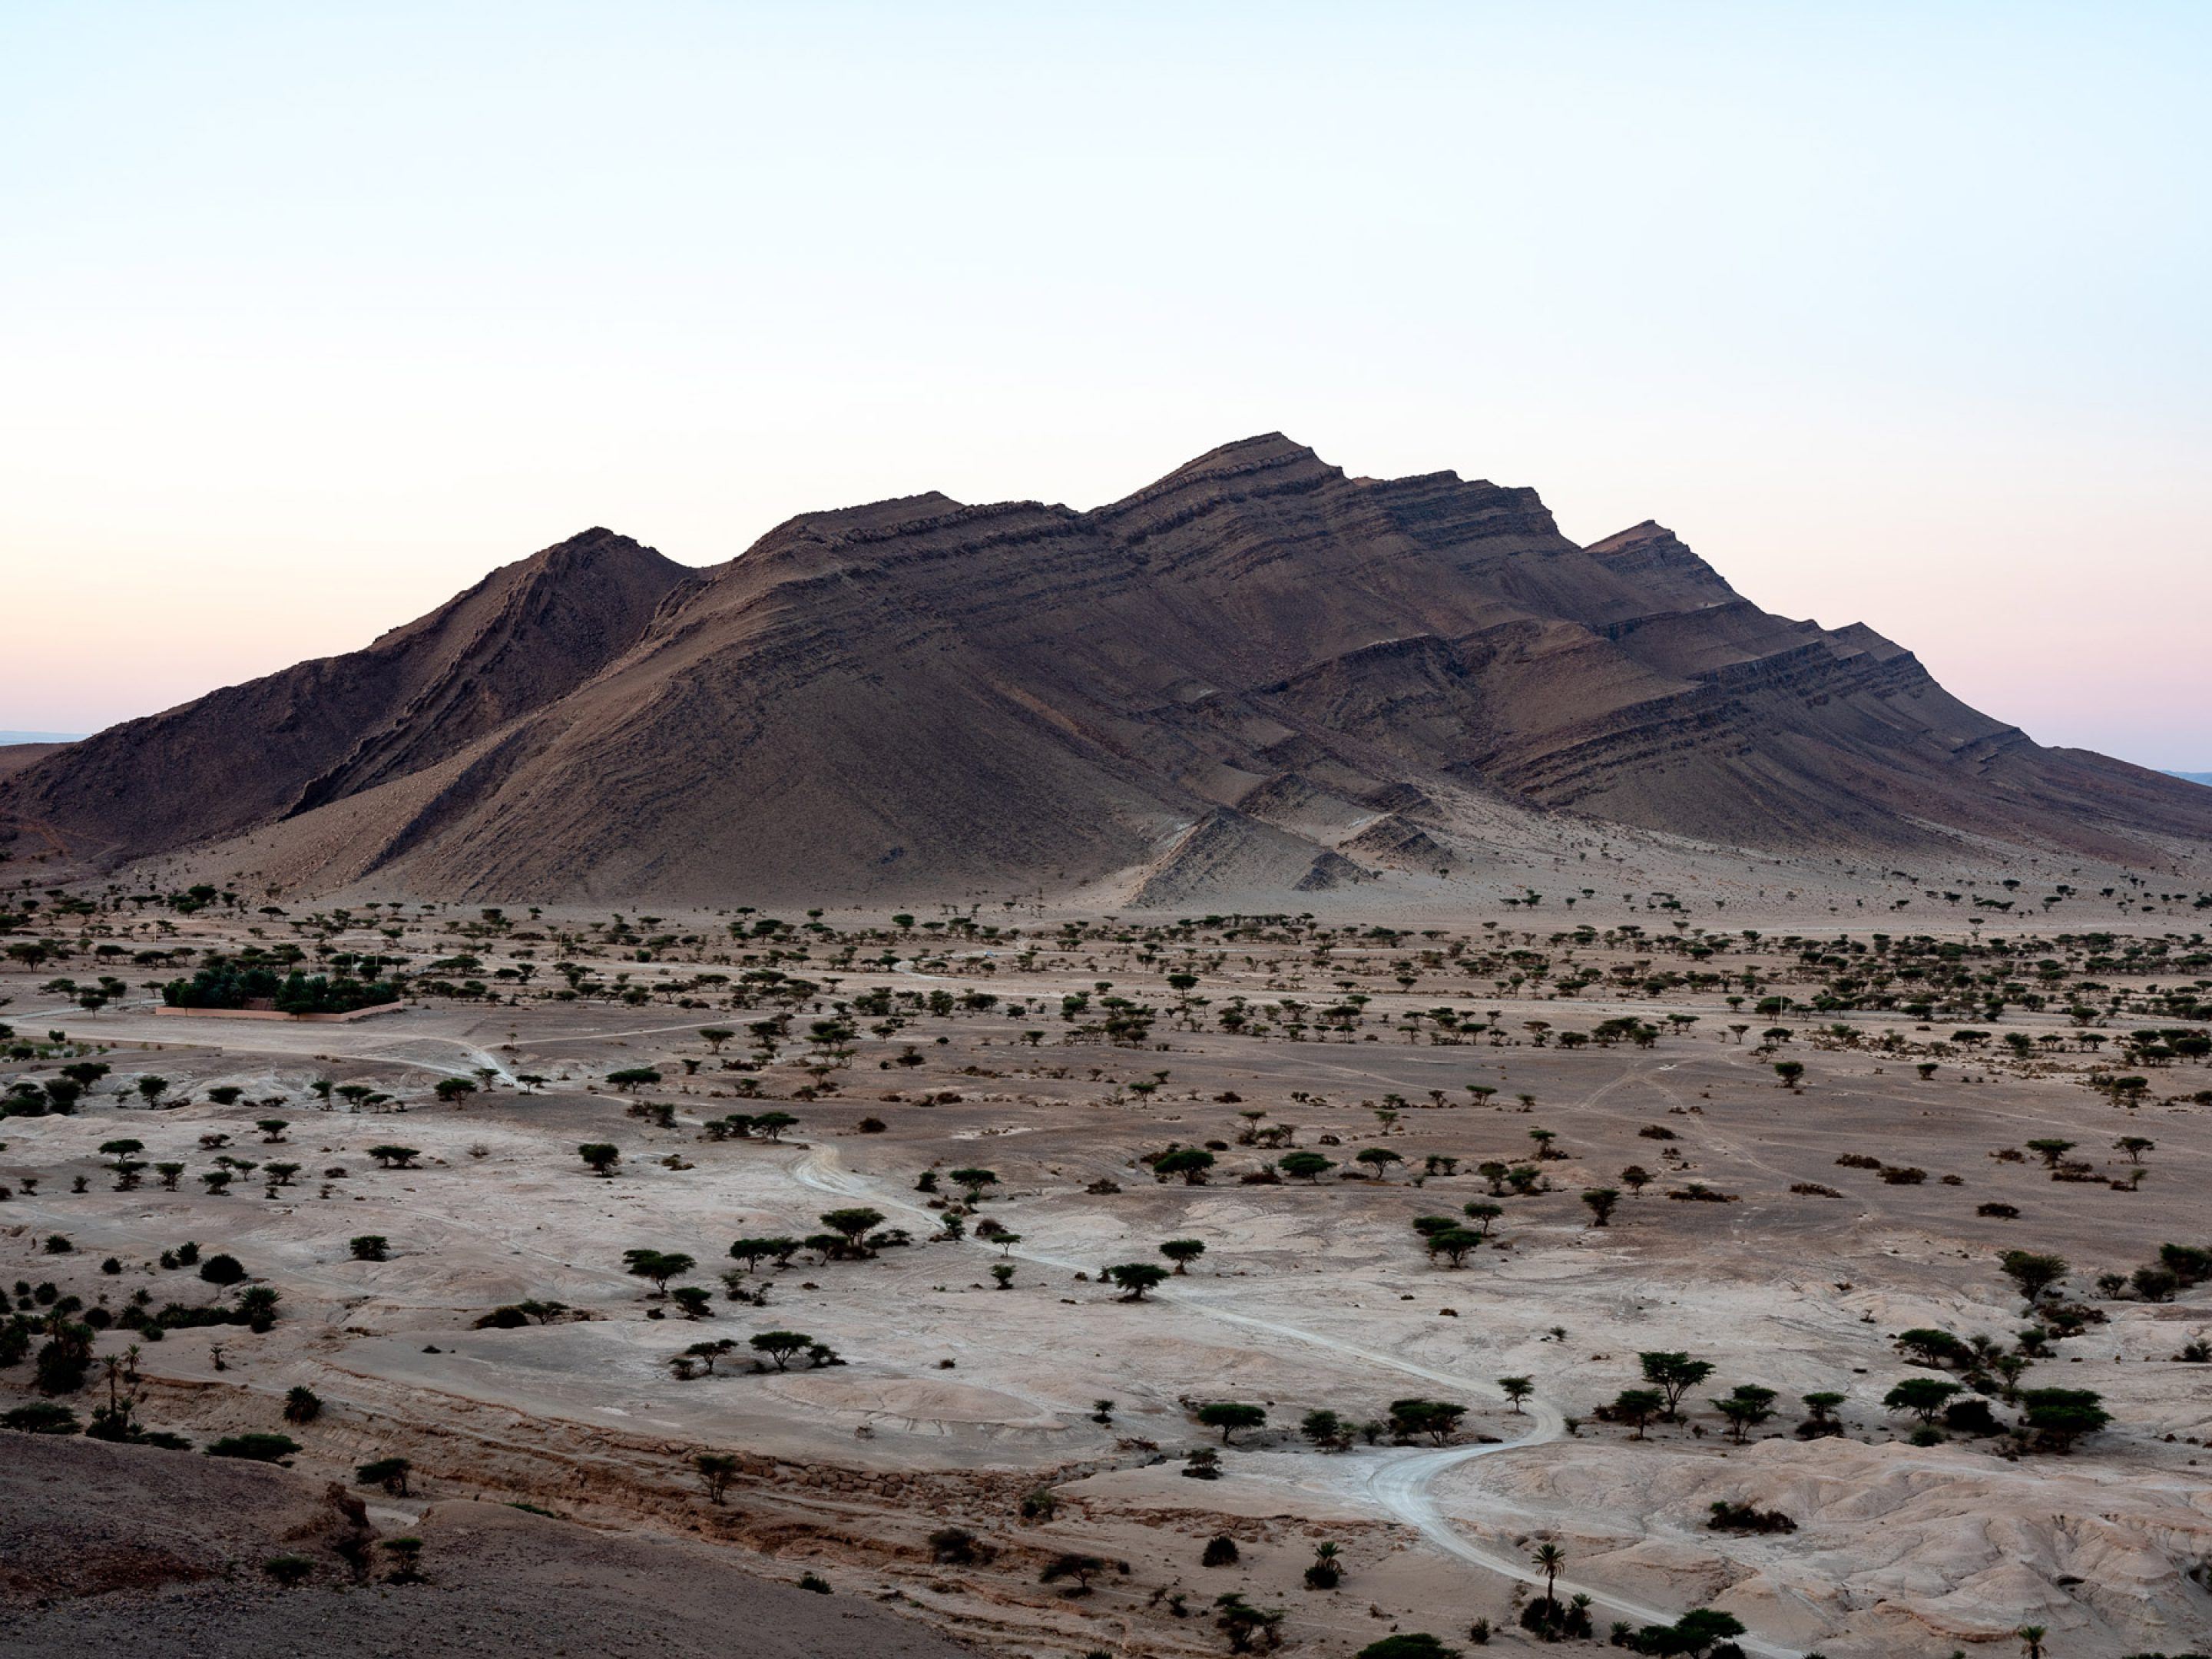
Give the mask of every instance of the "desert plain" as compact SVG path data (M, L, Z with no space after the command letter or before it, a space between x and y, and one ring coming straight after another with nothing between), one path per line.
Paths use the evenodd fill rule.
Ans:
M2212 1646L2207 1176L2212 1092L2201 1041L2211 967L2200 882L2084 865L1953 868L1692 855L1663 837L1613 832L1529 854L1510 874L1374 895L1317 893L1298 911L1110 909L997 896L914 908L593 907L268 897L184 868L37 890L3 981L0 1272L26 1333L0 1380L9 1408L121 1411L127 1433L0 1437L0 1652L277 1651L341 1634L363 1651L500 1651L520 1625L559 1652L793 1652L1349 1656L1395 1635L1510 1654L1553 1644L1533 1601L1580 1616L1583 1647L1715 1608L1766 1659L2022 1652L2099 1659ZM156 987L213 957L256 952L312 970L382 957L408 975L397 1006L348 1024L161 1012ZM79 1388L42 1390L37 1354L70 1322L90 1330ZM70 1066L103 1067L58 1112L42 1091Z

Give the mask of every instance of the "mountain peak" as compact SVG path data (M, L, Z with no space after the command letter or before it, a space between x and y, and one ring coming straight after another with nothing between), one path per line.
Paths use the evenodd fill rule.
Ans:
M1409 857L1410 836L1361 836L1381 809L1425 800L1414 869L1425 876L1478 855L1509 819L1540 840L1557 810L1727 847L1930 846L1970 836L2107 854L2152 848L2157 836L2212 839L2212 801L2199 787L2046 749L1950 697L1913 657L1868 631L1778 618L1741 599L1669 529L1649 520L1583 548L1560 535L1533 490L1441 474L1356 481L1279 432L1221 445L1125 499L1085 513L1017 501L969 507L934 492L792 519L707 580L600 525L508 567L364 650L298 666L85 741L0 780L0 805L94 863L267 830L295 850L292 880L329 887L371 872L422 896L894 898L1109 883L1133 893L1182 892L1297 890ZM1179 840L1170 831L1204 821L1236 830Z
M1644 576L1664 574L1686 579L1707 591L1708 602L1735 597L1734 591L1721 575L1668 528L1650 519L1587 545L1584 550L1605 562L1609 568L1624 575Z
M1232 441L1205 453L1169 472L1153 488L1203 481L1225 480L1264 472L1343 477L1342 470L1323 462L1314 450L1275 431Z
M612 560L646 568L676 564L652 547L602 526L594 526L538 550L519 562L521 567L550 568Z

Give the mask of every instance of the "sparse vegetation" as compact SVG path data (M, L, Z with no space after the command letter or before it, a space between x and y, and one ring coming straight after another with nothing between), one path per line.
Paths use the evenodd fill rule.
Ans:
M710 1413L801 1412L836 1426L839 1525L866 1529L893 1469L939 1513L884 1528L930 1565L931 1597L1070 1595L1125 1623L1124 1644L1245 1650L1341 1638L1375 1570L1361 1534L1325 1538L1298 1495L1366 1466L1418 1468L1566 1420L1558 1457L1590 1494L1656 1458L1710 1480L1688 1519L1731 1560L1797 1526L1737 1446L1767 1437L1942 1444L1918 1474L2003 1462L2008 1492L2070 1514L2072 1468L2105 1482L2149 1449L2185 1468L2187 1438L2149 1447L2139 1391L2055 1387L2118 1331L2165 1330L2146 1358L2212 1364L2191 1299L2212 1280L2212 1243L2114 1249L2160 1209L2125 1193L2186 1180L2200 1115L2190 1042L2212 971L2186 934L2034 931L2029 914L1946 935L1873 934L1825 906L1795 933L1729 927L1701 892L1660 899L1626 876L1522 896L1490 929L1303 915L1040 918L1031 900L919 903L902 925L859 911L616 915L407 905L174 908L104 896L71 925L0 930L55 941L39 972L83 971L94 951L297 954L329 975L345 956L404 988L404 1020L328 1028L283 1051L172 1046L157 1079L118 1047L9 1032L0 1163L24 1277L0 1312L8 1429L152 1446L183 1441L142 1423L177 1395L125 1380L124 1348L164 1340L193 1388L237 1390L210 1456L319 1463L357 1434L423 1458L426 1500L476 1491L487 1411L419 1433L303 1367L320 1334L343 1330L342 1366L471 1396L556 1385L584 1411L606 1404L609 1456ZM1067 1431L1119 1479L1210 1481L1176 1571L1219 1570L1222 1601L1118 1561L1082 1479L1039 1449ZM793 1465L665 1441L659 1489L708 1529L766 1525L750 1486L787 1484ZM1594 1606L1537 1559L1540 1590L1492 1615L1543 1643L1607 1641ZM1624 1650L1712 1654L1736 1640L1710 1609L1611 1637ZM279 1587L353 1571L318 1544L301 1577L264 1548L240 1566ZM1988 1133L2020 1088L2033 1097L2067 1134ZM354 1468L363 1495L410 1496L408 1460L386 1455ZM989 1442L988 1490L940 1481L953 1451ZM1437 1637L1391 1632L1362 1650L1380 1659L1453 1654ZM395 1342L392 1297L441 1310L438 1324ZM1824 1514L1815 1579L1861 1544ZM1565 868L1614 876L1627 854L1592 842ZM401 1583L433 1552L364 1553ZM1392 1620L1404 1617L1400 1564L1371 1592ZM1948 1227L1972 1261L1914 1253ZM1632 1352L1639 1329L1698 1350ZM2130 1508L2113 1532L2151 1550ZM198 971L181 953L148 977ZM1492 1647L1486 1622L1451 1640Z

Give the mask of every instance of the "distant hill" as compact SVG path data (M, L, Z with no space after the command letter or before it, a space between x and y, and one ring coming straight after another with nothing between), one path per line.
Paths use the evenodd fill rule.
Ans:
M1563 537L1535 492L1442 473L1391 480L1353 477L1274 434L1218 448L1123 500L1086 512L1026 501L972 507L934 494L792 519L728 564L694 571L601 529L505 568L441 609L350 655L308 663L73 744L0 782L0 805L78 857L106 863L252 831L258 860L295 884L333 885L372 874L422 895L493 898L924 896L1109 884L1132 902L1182 905L1224 893L1291 893L1460 866L1538 821L1614 822L1726 846L1794 851L2029 845L2148 864L2173 839L2212 841L2212 797L2167 775L2083 751L2050 749L1950 696L1909 652L1860 623L1831 630L1759 610L1666 528L1648 521L1584 547Z
M0 745L31 744L46 744L67 743L79 740L86 734L40 732L0 730Z
M2212 773L2172 771L2167 775L2202 785L2212 786Z

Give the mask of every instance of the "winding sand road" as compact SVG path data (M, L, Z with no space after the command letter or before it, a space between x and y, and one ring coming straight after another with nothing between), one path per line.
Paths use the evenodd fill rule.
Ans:
M1346 1471L1369 1500L1416 1529L1445 1553L1525 1584L1541 1585L1545 1576L1525 1560L1483 1546L1456 1529L1436 1506L1430 1488L1443 1473L1478 1459L1548 1443L1565 1436L1565 1421L1554 1407L1533 1401L1527 1410L1532 1425L1521 1437L1498 1443L1386 1453L1376 1458L1330 1460ZM1162 1285L1152 1296L1219 1322L1267 1333L1358 1359L1363 1363L1494 1399L1499 1393L1492 1382L1423 1365L1281 1322L1225 1309L1186 1289ZM932 1227L938 1225L937 1215L901 1196L887 1194L842 1164L834 1146L807 1148L791 1170L799 1184L836 1197L857 1200ZM1589 1594L1595 1607L1639 1623L1668 1625L1680 1615L1560 1578L1561 1589ZM1804 1659L1804 1651L1746 1636L1737 1644L1757 1659ZM1036 1266L1086 1272L1091 1265L1017 1247L1010 1254ZM988 1240L973 1242L995 1253Z

